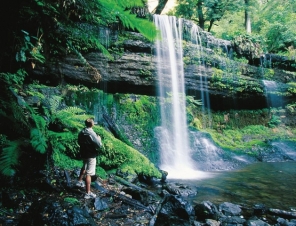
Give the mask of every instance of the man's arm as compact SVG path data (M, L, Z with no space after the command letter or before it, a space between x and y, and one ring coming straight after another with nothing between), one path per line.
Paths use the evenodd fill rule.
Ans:
M90 134L92 135L91 136L92 140L96 147L101 148L102 146L101 137L94 132Z

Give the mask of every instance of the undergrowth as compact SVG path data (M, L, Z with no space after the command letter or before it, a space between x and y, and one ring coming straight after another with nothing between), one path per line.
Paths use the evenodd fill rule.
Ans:
M206 129L205 132L211 133L211 136L216 144L223 148L237 152L242 152L246 150L255 146L267 146L267 141L280 139L285 140L295 140L295 129L293 130L287 127L283 127L271 128L261 125L250 125L238 130L226 129L222 132L218 132L212 129Z

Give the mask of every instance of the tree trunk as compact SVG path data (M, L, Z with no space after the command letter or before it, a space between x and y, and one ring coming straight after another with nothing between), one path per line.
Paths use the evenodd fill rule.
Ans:
M213 19L211 19L210 22L210 24L207 30L209 32L210 32L215 20Z
M161 14L166 5L168 1L169 0L159 0L157 7L152 11L152 14Z
M251 18L249 6L249 0L245 0L245 28L247 33L251 33Z
M200 28L204 30L205 23L204 14L203 16L202 6L203 0L199 0L197 4L197 9L199 21L199 24Z

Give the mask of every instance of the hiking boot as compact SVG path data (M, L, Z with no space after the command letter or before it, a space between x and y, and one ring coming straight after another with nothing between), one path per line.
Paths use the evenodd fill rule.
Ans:
M91 192L87 193L86 193L84 197L86 199L96 198L96 194L95 194Z
M76 184L77 187L84 188L85 187L85 183L82 181L78 181Z

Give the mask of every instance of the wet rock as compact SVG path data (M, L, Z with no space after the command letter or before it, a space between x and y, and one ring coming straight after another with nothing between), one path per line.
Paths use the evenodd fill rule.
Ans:
M194 210L191 204L187 201L182 198L183 197L170 195L167 198L165 203L164 203L160 212L161 214L159 215L164 215L172 217L176 217L187 220L191 219L189 218L193 216L194 216Z
M152 177L145 175L140 174L139 173L138 178L141 183L144 183L148 185L155 185L161 182L160 181L160 180L154 177Z
M265 214L266 210L266 208L264 204L255 204L253 207L253 214L256 216L260 216L264 214Z
M283 225L284 226L288 225L289 222L286 220L282 218L278 218L277 221L278 225Z
M170 193L170 194L183 196L187 196L196 195L197 193L196 189L193 188L187 185L179 183L168 183L166 184L162 187Z
M3 202L0 217L0 225L6 226L41 225L59 225L63 226L90 225L108 225L113 226L117 225L182 226L219 226L266 226L270 225L277 226L296 226L295 208L289 208L289 211L269 208L267 211L264 204L256 204L252 207L225 202L218 206L208 201L204 201L192 207L187 195L173 195L167 191L173 192L184 189L197 190L180 183L166 183L171 190L162 189L162 196L156 196L161 191L159 190L152 194L147 185L143 185L146 189L142 189L142 184L137 181L137 185L131 186L131 183L118 183L118 181L123 182L123 180L113 180L114 186L109 184L108 181L99 180L95 183L92 183L92 191L97 194L97 198L87 200L83 199L84 189L75 188L67 189L66 184L72 184L77 178L73 172L68 174L66 183L55 183L56 188L49 192L46 190L38 190L38 194L35 189L34 191L22 189L22 192L4 190L0 201ZM51 181L55 181L65 179L64 171L56 170L51 170L52 174L47 176ZM9 209L5 209L10 201L18 201L11 206L19 206Z
M82 209L77 206L72 206L71 204L60 201L57 197L48 197L41 200L35 201L29 209L27 213L23 215L20 221L19 226L35 225L61 225L68 226L83 225L92 226L96 225L93 219L90 215L86 209Z
M296 219L296 212L292 211L287 211L278 209L270 208L269 208L268 212L272 214L278 215L278 216L287 218L292 219L290 218L295 219Z
M108 207L109 207L107 203L102 200L101 198L97 197L96 199L95 197L94 206L96 210L98 210L102 211L108 209Z
M153 197L145 190L140 190L132 188L126 188L122 190L127 194L131 195L132 198L138 201L147 206L148 205L153 201Z
M239 216L231 216L233 217L228 216L227 217L223 217L219 219L222 223L222 225L244 225L246 221L245 219Z
M94 188L102 193L106 193L107 191L102 185L100 182L96 181L93 183Z
M81 207L75 206L73 207L67 211L68 215L69 222L67 225L66 222L61 222L60 225L79 226L77 225L94 226L96 225L90 214L84 209L79 208ZM52 225L50 222L49 225ZM61 219L60 219L61 221L63 220ZM66 217L68 216L63 216ZM57 225L59 225L58 223Z
M206 225L209 226L219 226L220 224L220 222L212 219L207 219L206 221Z
M195 215L197 220L203 221L207 219L218 219L218 210L216 206L212 203L209 201L203 201L202 203L198 204L194 207Z
M246 222L246 226L269 226L269 224L259 219L250 219Z
M234 204L227 202L225 202L219 205L219 211L223 213L224 215L229 216L236 216L240 215L241 211L241 209L239 205Z
M193 221L192 224L194 226L201 226L205 224L202 223L197 221Z

